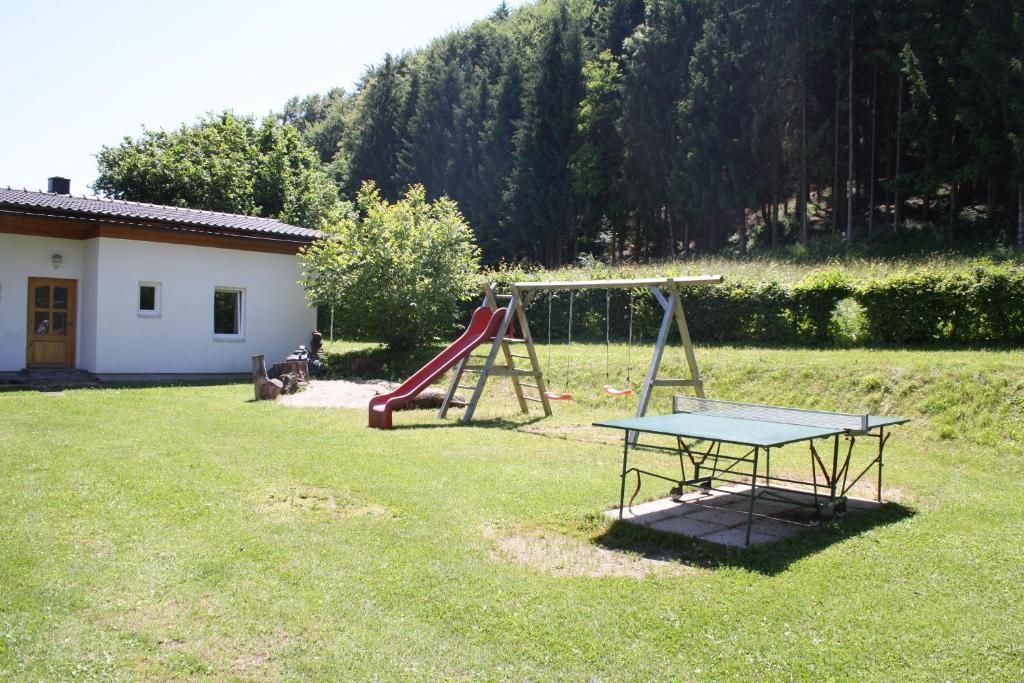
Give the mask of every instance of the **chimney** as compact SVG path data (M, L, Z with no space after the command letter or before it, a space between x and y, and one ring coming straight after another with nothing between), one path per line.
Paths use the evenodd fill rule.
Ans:
M63 195L70 195L70 180L59 176L56 176L48 178L48 192Z

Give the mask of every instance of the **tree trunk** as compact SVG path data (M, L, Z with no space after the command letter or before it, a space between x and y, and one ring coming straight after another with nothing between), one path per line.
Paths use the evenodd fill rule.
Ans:
M748 235L746 215L746 211L742 207L738 210L739 220L739 249L740 253L745 255L747 253L748 239Z
M901 197L899 185L901 172L901 151L903 80L902 71L898 80L897 113L897 125L896 144L894 203L892 229L892 235L894 239L898 238L900 233L901 207L900 208Z
M779 243L779 229L778 206L778 200L773 196L770 202L771 208L771 243L773 249L777 248Z
M666 218L668 226L669 238L669 256L674 260L677 255L675 231L675 223L672 211L666 211Z
M853 197L854 175L854 106L853 89L854 67L854 21L853 6L851 3L850 19L848 81L848 101L847 105L848 113L848 159L846 197L847 204L846 209L846 244L851 244L853 240Z
M948 229L948 238L951 242L955 237L955 229L956 219L958 215L958 183L952 182L950 189L949 222Z
M833 163L832 202L831 212L832 216L832 225L831 230L833 238L837 234L838 226L839 166L839 119L840 97L840 70L841 66L838 50L836 56L835 81L835 95L833 124L834 134Z
M870 166L869 171L869 186L868 219L867 236L866 240L869 244L873 235L873 228L875 212L875 192L876 178L875 174L876 158L877 98L877 73L878 69L876 64L874 68L873 76L871 118Z
M994 225L996 198L995 181L991 178L990 178L987 185L986 204L986 216L990 225Z
M800 72L801 105L800 156L801 158L799 204L800 216L800 225L799 240L801 245L806 245L808 241L808 224L807 207L809 191L807 173L806 138L806 84L804 43L804 5L801 1L800 15Z
M1018 248L1024 248L1024 177L1018 182L1017 205L1017 215L1018 219L1017 234L1017 242Z
M639 211L634 214L634 232L633 255L633 262L639 262L640 258L641 238L641 222L639 216L640 212Z

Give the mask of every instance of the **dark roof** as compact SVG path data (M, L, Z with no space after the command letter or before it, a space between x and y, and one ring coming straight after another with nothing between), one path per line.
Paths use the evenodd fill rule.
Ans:
M226 232L247 234L255 237L282 238L308 242L318 236L318 231L291 225L274 219L120 200L98 199L0 187L0 209L13 208L68 217L109 218L121 221L169 224L219 229Z

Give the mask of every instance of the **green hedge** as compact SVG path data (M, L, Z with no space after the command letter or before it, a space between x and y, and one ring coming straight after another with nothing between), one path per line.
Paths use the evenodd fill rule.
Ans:
M1020 344L1024 339L1024 269L992 266L975 268L968 272L914 272L868 281L856 289L854 296L864 310L866 338L875 343L1002 345Z
M838 268L813 271L794 284L728 280L720 285L683 288L682 295L692 337L696 342L824 346L854 343L870 345L921 344L1004 346L1024 342L1024 268L1012 265L988 264L964 270L925 269L895 273L856 284ZM610 295L609 335L613 342L624 342L628 335L629 290L588 290L573 293L573 339L592 342L605 340L606 297ZM661 310L648 291L634 291L634 341L652 341L660 324ZM528 302L527 311L535 340L547 341L549 294L540 292ZM562 342L567 338L569 292L557 292L551 299L551 339ZM502 273L489 273L491 280L506 286L521 273L511 274L507 283ZM842 301L857 302L842 309L847 318L841 320L837 312Z

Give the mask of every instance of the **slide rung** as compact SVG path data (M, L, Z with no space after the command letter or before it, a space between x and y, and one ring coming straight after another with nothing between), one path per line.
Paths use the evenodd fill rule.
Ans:
M510 354L512 353L508 354L513 358L523 359L526 360L530 360L530 358L528 355L518 354Z
M529 397L524 397L524 400L536 403L543 403L543 401L544 400L535 398Z
M457 385L457 388L469 391L473 391L477 388L475 386L471 386L463 385L459 384L461 385Z
M519 386L531 388L540 391L540 388L536 385L523 382L521 382Z

